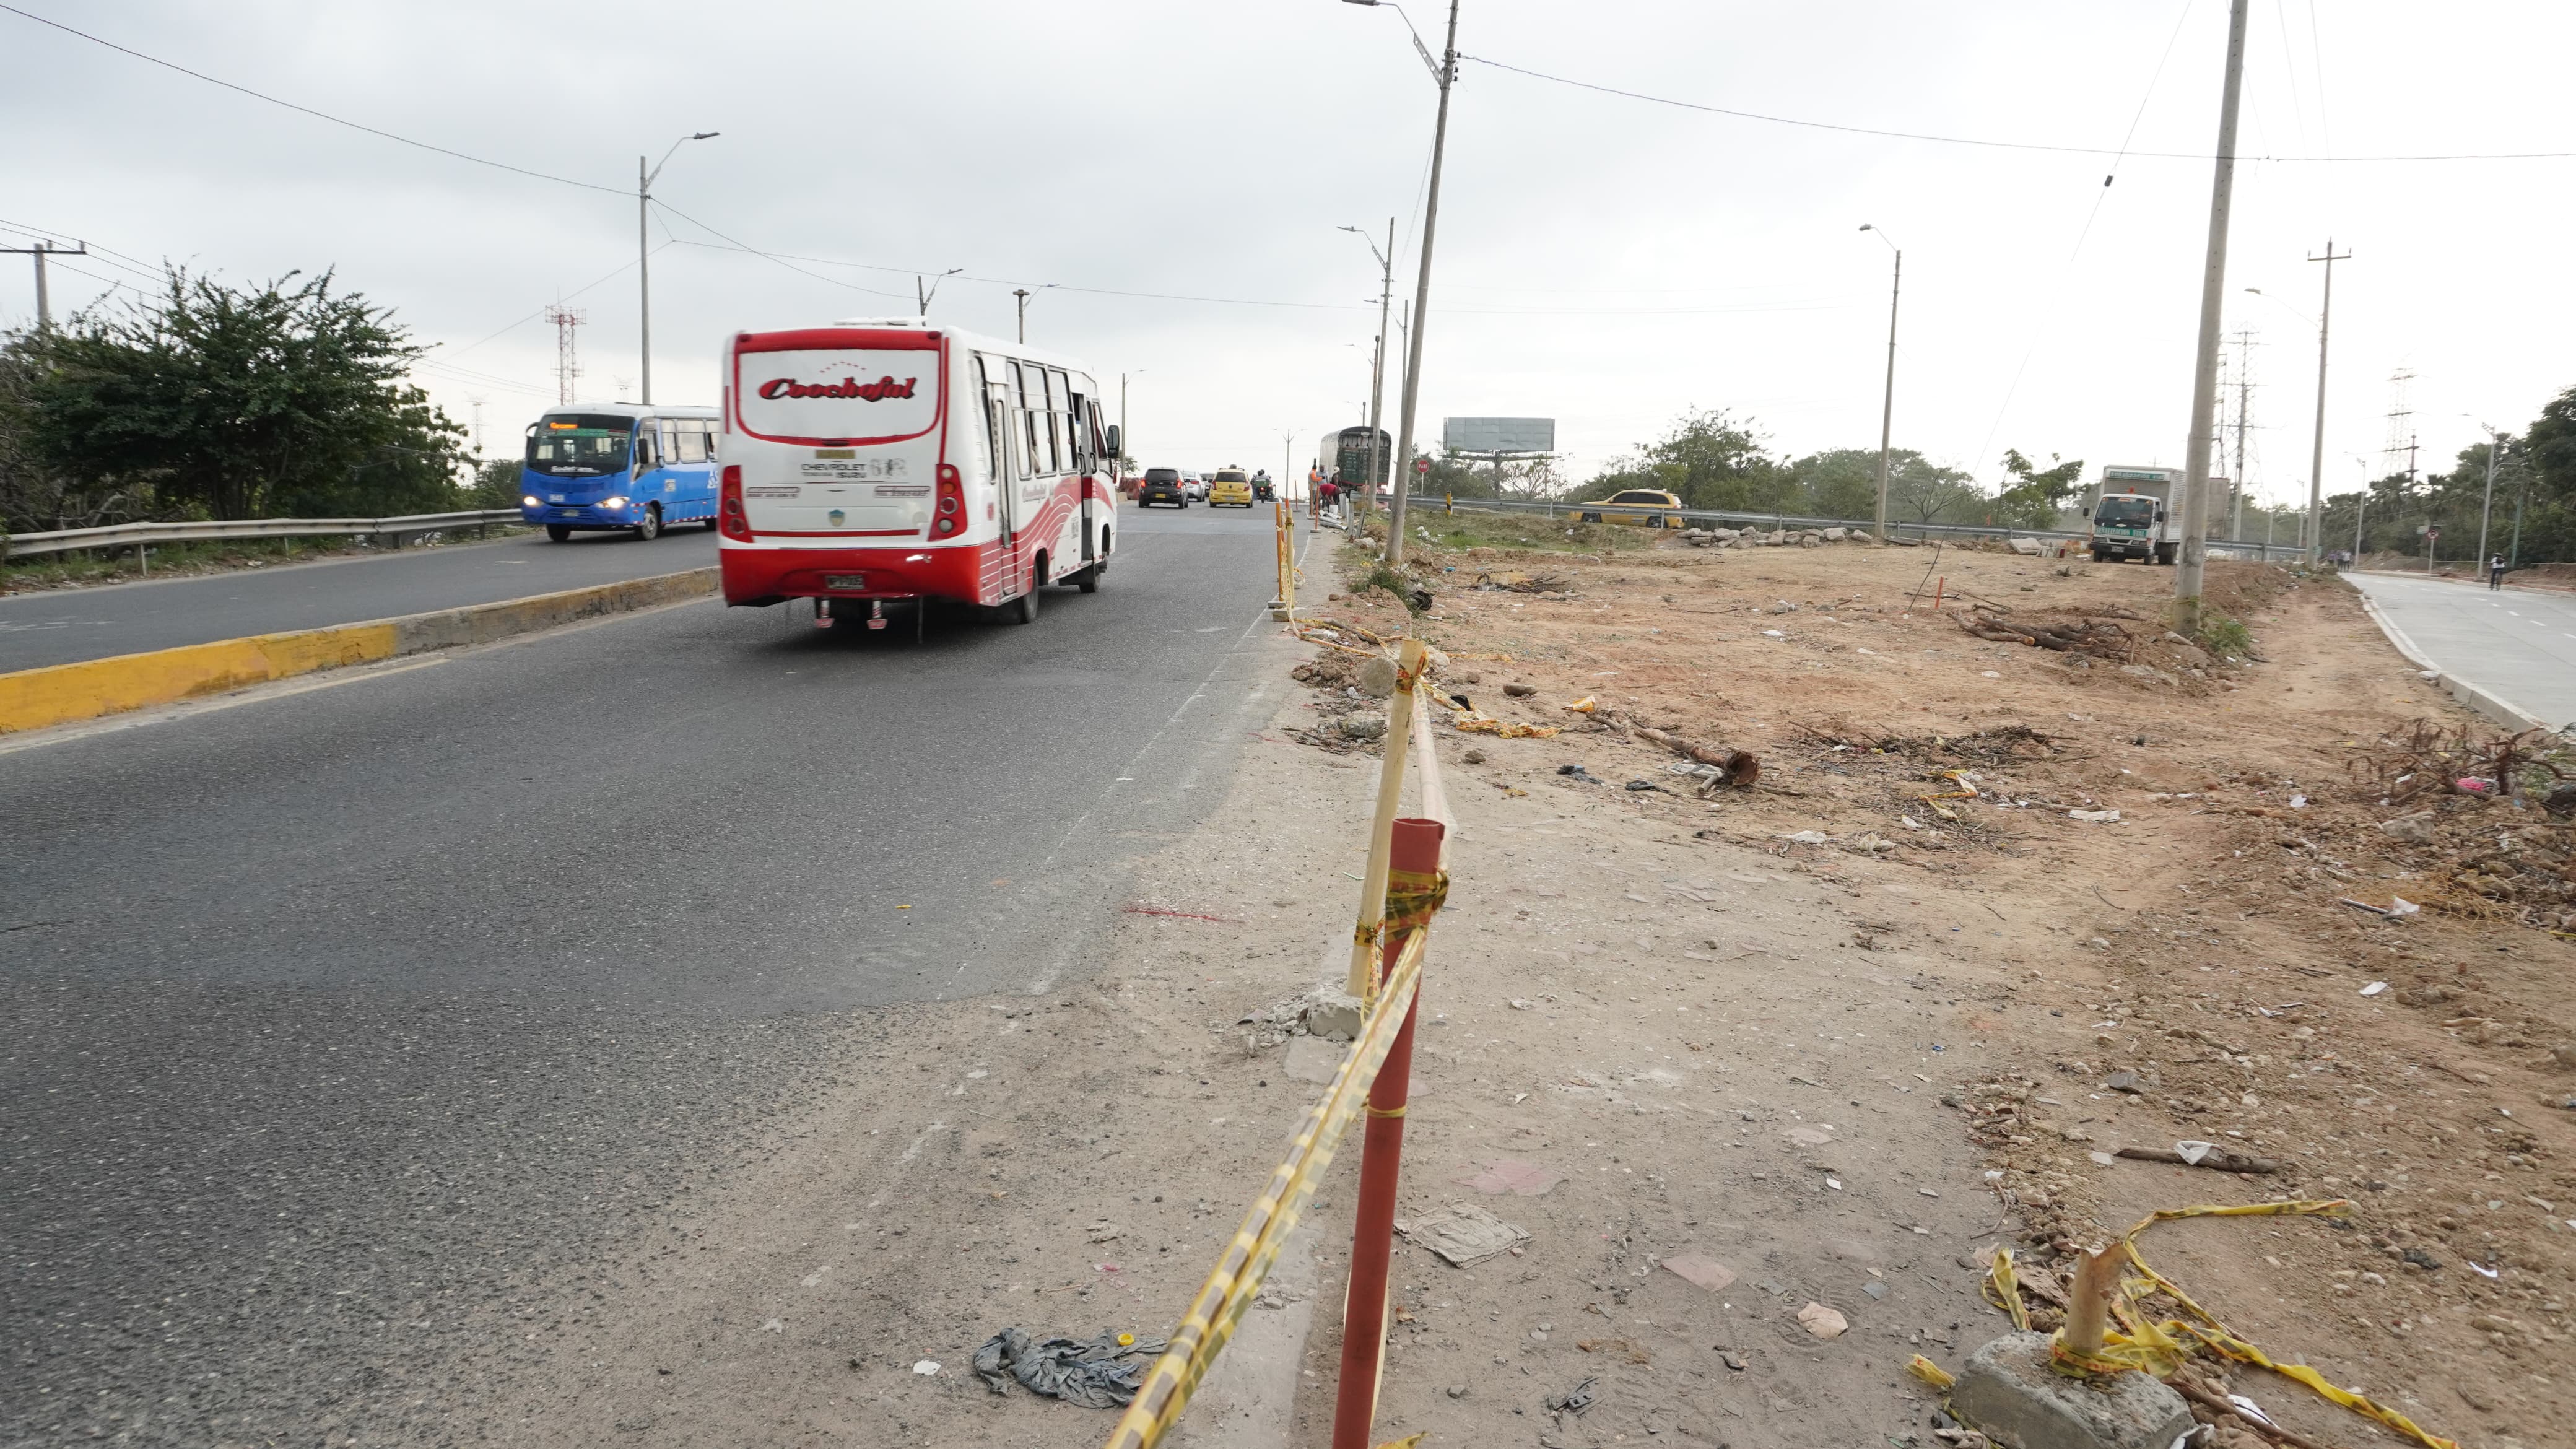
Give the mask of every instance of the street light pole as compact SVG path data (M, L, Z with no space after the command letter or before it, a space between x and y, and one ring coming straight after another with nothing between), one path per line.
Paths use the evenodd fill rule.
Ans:
M1382 432L1383 377L1390 317L1395 218L1389 217L1388 240L1385 250L1379 249L1374 239L1357 227L1345 226L1339 228L1362 237L1382 265L1381 318L1373 354L1371 393L1367 414L1369 437L1367 474L1363 487L1373 493L1383 463Z
M1418 380L1427 323L1428 298L1445 150L1445 131L1457 66L1456 46L1459 0L1451 0L1443 51L1434 73L1439 90L1434 149L1428 182L1417 279L1402 396L1396 462L1386 559L1390 566L1400 566L1404 559L1407 510L1418 408ZM1377 5L1384 0L1346 0L1346 3Z
M1020 288L1013 291L1017 306L1017 341L1024 344L1026 339L1025 332L1025 322L1027 301L1032 294L1028 289Z
M715 138L721 133L710 131L690 135L674 142L660 163L647 167L646 157L638 157L639 287L639 326L641 357L640 387L642 404L650 405L652 400L649 269L649 220L650 186L678 148L689 141Z
M1898 308L1901 292L1902 251L1883 231L1864 223L1859 230L1873 232L1889 245L1895 256L1891 288L1890 324L1882 420L1882 442L1878 464L1875 533L1879 543L1888 541L1888 518L1892 429L1893 374L1896 357Z
M2199 634L2206 542L2212 425L2216 404L2216 369L2222 319L2224 281L2249 0L2232 0L2201 302L2192 411L2186 457L2186 483L2181 536L2176 563L2176 629L2188 639Z

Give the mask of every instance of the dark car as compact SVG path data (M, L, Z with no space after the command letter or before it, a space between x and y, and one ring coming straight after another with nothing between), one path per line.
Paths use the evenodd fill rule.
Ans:
M1185 491L1183 479L1179 470L1170 468L1149 468L1145 474L1137 498L1139 506L1147 507L1163 504L1186 509L1189 500Z

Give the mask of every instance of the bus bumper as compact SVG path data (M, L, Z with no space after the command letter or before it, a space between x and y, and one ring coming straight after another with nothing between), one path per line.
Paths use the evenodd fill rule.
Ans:
M916 543L883 548L777 548L727 545L720 551L720 580L728 606L764 607L795 598L838 598L892 600L931 598L978 605L999 602L1002 550L994 544L929 546Z

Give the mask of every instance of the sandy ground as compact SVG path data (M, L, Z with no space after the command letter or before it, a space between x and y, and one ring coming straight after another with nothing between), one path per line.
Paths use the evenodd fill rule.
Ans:
M1978 1255L2008 1242L2034 1262L2163 1206L2350 1195L2351 1226L2269 1218L2158 1226L2141 1246L2242 1335L2474 1445L2567 1443L2568 1114L2540 1105L2576 1087L2546 1050L2564 1040L2569 945L2455 884L2425 890L2433 856L2376 831L2378 795L2345 782L2346 760L2396 721L2457 716L2380 638L2342 585L2223 580L2266 662L2237 670L2166 646L2147 678L1971 636L1908 596L1922 575L2027 612L2151 611L2169 571L1851 547L1542 558L1434 556L1435 640L1458 655L1443 681L1498 717L1579 726L1551 740L1439 734L1458 830L1426 979L1401 1215L1472 1202L1529 1232L1521 1251L1462 1269L1402 1246L1379 1439L1428 1430L1426 1444L1931 1445L1932 1397L1901 1370L1916 1351L1953 1367L2004 1323L1977 1295ZM1167 842L1092 972L1027 994L854 1018L828 1107L720 1166L581 1283L531 1284L505 1343L530 1385L495 1407L496 1436L523 1443L1061 1445L1105 1438L1112 1415L983 1388L966 1367L991 1332L1161 1334L1177 1316L1313 1093L1273 1018L1339 970L1375 757L1299 743L1355 701L1310 688L1276 712L1208 828ZM1356 1137L1277 1279L1184 1426L1192 1444L1326 1443ZM1562 708L1586 693L1634 719L1761 754L1763 786L1701 801L1660 750ZM2246 1371L2235 1386L2326 1444L2396 1440L2285 1380ZM2090 1154L2192 1136L2279 1158L2281 1173L2253 1178ZM2409 889L2453 903L2397 926L2334 903ZM1501 1161L1562 1179L1540 1195L1485 1194L1465 1181ZM1561 574L1560 598L1468 590L1477 570ZM1383 593L1322 608L1386 632L1405 616ZM2456 799L2471 835L2538 817ZM1694 1254L1733 1276L1712 1291L1660 1265ZM1797 1323L1812 1302L1850 1324L1827 1341ZM1590 1378L1596 1402L1578 1416L1545 1405ZM1317 652L1279 640L1282 673Z

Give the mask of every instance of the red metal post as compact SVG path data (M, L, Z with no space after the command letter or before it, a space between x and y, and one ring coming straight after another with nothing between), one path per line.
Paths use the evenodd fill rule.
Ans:
M1371 1090L1363 1144L1332 1449L1369 1449L1382 1365L1392 1237L1412 1048L1420 995L1418 990ZM1392 824L1390 871L1431 875L1438 872L1444 829L1437 820L1399 819ZM1382 946L1381 978L1404 946L1404 934L1390 930Z

